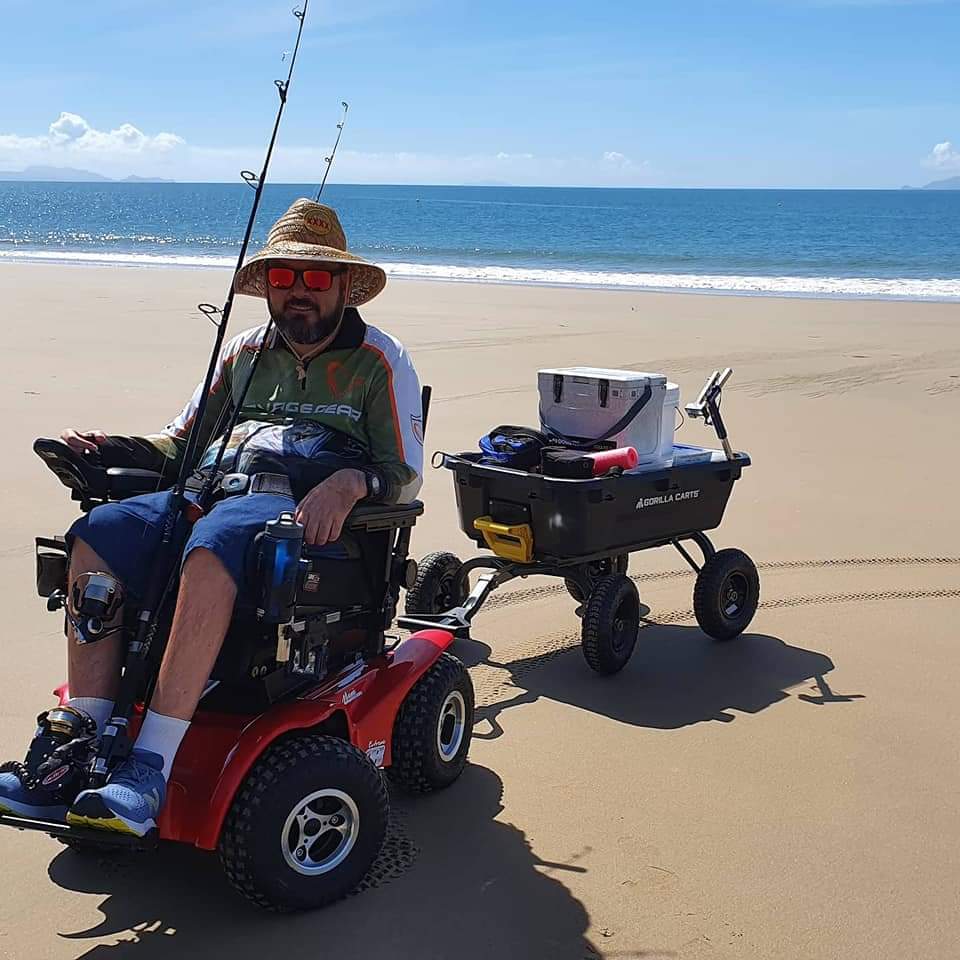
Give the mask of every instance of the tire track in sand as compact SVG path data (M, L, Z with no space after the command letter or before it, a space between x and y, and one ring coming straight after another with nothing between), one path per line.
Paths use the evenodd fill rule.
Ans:
M565 630L536 638L513 651L512 659L502 662L482 662L471 669L478 708L501 704L504 694L515 691L519 697L525 690L520 681L527 675L555 659L580 647L580 636L574 632ZM960 587L927 589L908 589L805 594L760 600L758 611L817 605L929 599L960 599ZM822 561L789 561L767 564L768 569L799 569L848 565L891 564L960 564L960 558L841 558ZM693 607L683 607L643 618L643 628L696 622ZM663 579L685 575L686 571L667 571L660 574L640 575L632 579ZM511 595L511 602L516 603L530 598L533 590ZM562 586L552 592L564 591Z
M953 565L960 566L960 557L929 557L903 556L899 557L868 557L832 558L816 560L798 560L762 562L757 564L758 571L781 571L871 566L912 566L933 565L944 566ZM534 587L530 587L501 594L494 594L486 601L485 606L495 608L508 606L566 593L566 588L561 582ZM629 575L637 584L695 577L694 571L689 568Z

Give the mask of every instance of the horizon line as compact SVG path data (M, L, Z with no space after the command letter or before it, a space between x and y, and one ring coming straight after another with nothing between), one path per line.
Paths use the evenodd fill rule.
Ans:
M328 186L355 187L445 188L577 190L670 190L678 191L725 190L729 191L744 190L770 191L823 192L845 191L882 192L925 191L932 184L960 179L960 177L952 176L920 186L908 184L884 187L854 186L847 187L827 186L690 186L547 184L485 183L395 183L355 181L343 182L329 181ZM141 185L243 185L243 180L180 180L168 178L132 177L113 178L102 175L102 179L79 179L57 178L27 179L20 177L6 178L5 174L23 172L19 171L0 171L0 183L21 183L38 184L45 183ZM318 186L308 181L296 181L268 180L265 186Z

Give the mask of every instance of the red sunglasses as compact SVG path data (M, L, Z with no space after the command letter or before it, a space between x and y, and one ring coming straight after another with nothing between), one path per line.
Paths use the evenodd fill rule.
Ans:
M302 277L303 284L309 291L328 291L332 286L334 277L339 275L341 271L334 272L327 270L306 269L300 270L283 267L272 267L267 270L267 282L271 288L285 290L293 287L298 276Z

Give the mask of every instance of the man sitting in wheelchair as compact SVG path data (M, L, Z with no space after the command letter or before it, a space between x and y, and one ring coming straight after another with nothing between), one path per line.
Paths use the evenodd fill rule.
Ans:
M180 586L168 641L150 705L131 754L114 771L105 786L81 792L68 809L48 791L26 786L12 773L0 773L0 813L144 835L155 828L173 761L203 692L237 607L252 600L250 550L266 522L290 511L304 527L304 540L337 557L343 523L357 503L406 503L414 499L421 482L423 447L421 395L417 375L407 353L396 339L363 321L356 309L384 289L385 272L350 252L335 211L303 198L296 201L271 229L266 247L247 262L234 278L235 293L265 298L275 326L267 338L266 324L234 336L221 351L200 430L200 445L209 447L200 469L211 464L259 347L263 348L220 469L252 478L226 493L190 530L181 559ZM68 534L70 588L98 574L114 579L127 599L143 598L171 495L162 490L100 505L74 523ZM65 431L61 437L73 451L106 466L136 467L161 473L167 488L175 480L203 387L202 383L177 418L157 436L112 438L99 431ZM119 623L123 612L117 608L95 643L76 642L77 626L68 627L69 705L91 716L101 730L110 718L124 651Z

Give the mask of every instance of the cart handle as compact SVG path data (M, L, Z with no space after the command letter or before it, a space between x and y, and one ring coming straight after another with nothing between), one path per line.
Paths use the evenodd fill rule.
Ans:
M500 558L523 564L533 562L533 533L529 524L510 525L496 522L490 515L474 519L474 528L482 533L488 547Z

